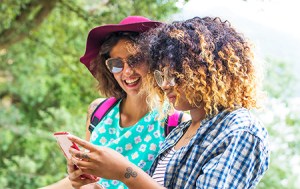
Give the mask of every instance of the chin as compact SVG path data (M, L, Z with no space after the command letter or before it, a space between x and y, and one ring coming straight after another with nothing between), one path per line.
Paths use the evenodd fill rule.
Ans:
M174 109L181 111L185 111L183 107L181 106L175 106L175 104L173 104Z
M186 105L187 104L183 105L177 104L176 106L173 102L173 106L176 110L183 111L188 111L192 108L191 107Z

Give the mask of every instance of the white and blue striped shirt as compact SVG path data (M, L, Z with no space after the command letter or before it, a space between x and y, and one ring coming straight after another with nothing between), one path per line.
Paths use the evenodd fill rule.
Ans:
M170 160L173 156L175 152L174 146L162 156L160 160L158 160L158 163L154 172L152 178L161 185L163 186L164 184L164 178L166 170L167 164L168 164Z

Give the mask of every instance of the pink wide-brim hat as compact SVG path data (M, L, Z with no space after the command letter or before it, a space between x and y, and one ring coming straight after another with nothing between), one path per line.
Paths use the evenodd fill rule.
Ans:
M81 62L88 68L91 73L95 76L96 68L97 67L93 66L93 71L90 65L92 60L94 60L97 56L105 39L111 34L115 32L136 32L141 33L147 31L152 28L154 28L160 25L162 23L157 21L153 21L147 18L140 16L129 16L125 18L118 24L111 24L99 26L92 29L89 33L87 38L86 49L85 54L80 58L80 62Z

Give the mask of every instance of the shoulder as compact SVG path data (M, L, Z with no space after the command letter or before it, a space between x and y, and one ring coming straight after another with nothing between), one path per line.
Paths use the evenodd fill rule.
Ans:
M249 136L253 142L253 143L258 142L258 144L262 145L264 151L268 152L268 133L266 129L260 121L248 110L244 108L240 108L229 113L223 120L220 124L223 135L225 138L232 138L238 137L241 141L242 139L249 140Z
M94 100L90 103L90 104L88 108L88 114L90 115L94 112L98 105L104 101L105 100L107 99L105 98L98 98Z
M239 130L243 130L252 133L252 134L257 136L260 138L265 138L267 134L267 131L259 119L250 112L250 110L244 108L240 108L229 113L224 119L222 124L224 128L232 131Z

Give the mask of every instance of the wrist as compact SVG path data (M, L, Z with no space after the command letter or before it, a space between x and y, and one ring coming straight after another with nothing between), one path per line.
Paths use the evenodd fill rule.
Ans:
M125 185L129 187L129 186L133 186L132 185L138 178L140 176L138 172L141 170L137 167L133 165L128 165L130 166L127 166L121 176L120 182L121 180Z

